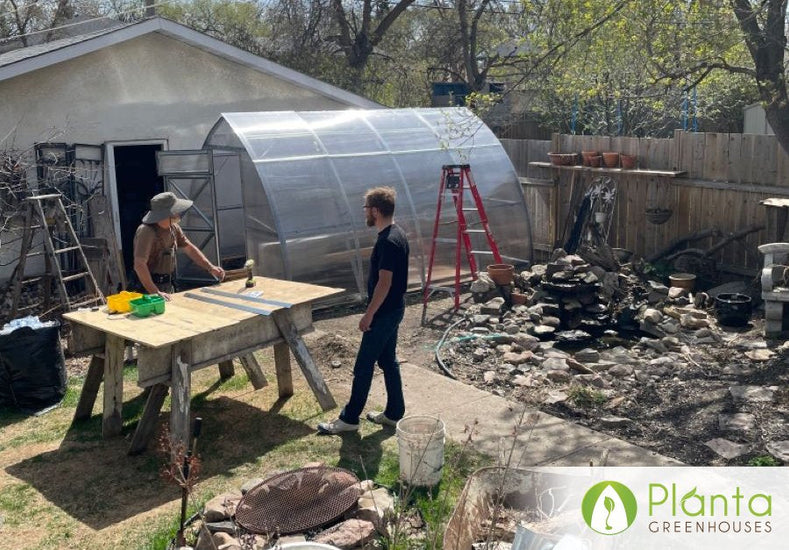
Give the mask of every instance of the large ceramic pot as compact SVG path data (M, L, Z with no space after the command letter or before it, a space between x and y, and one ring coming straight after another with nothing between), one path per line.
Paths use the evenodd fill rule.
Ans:
M511 284L514 276L514 266L511 264L492 264L487 266L487 272L489 276L493 281L495 283L502 286Z
M740 293L722 293L715 297L716 318L720 324L725 326L740 327L748 325L751 315L751 297Z
M696 275L691 273L676 273L669 276L670 286L682 288L687 290L692 291L695 285Z

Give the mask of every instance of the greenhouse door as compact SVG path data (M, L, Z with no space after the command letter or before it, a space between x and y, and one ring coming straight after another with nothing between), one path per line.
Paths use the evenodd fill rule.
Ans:
M195 203L182 217L181 226L186 236L206 257L212 263L219 266L219 241L216 220L216 201L212 155L209 150L184 150L182 151L159 151L156 156L158 174L164 178L165 189L174 192L178 197L190 199ZM212 283L216 280L193 262L183 253L177 255L177 270L179 286L183 287L198 286Z

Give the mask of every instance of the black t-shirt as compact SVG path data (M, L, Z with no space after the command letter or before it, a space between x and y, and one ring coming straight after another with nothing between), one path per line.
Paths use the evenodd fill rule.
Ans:
M410 249L405 232L397 224L392 224L379 233L371 255L368 282L368 303L372 296L379 279L379 271L383 269L392 272L392 285L385 299L376 314L397 310L405 307L404 294L407 288L408 266Z

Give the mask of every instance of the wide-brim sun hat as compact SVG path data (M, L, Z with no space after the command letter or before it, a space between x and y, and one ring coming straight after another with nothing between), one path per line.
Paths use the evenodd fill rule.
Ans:
M150 202L150 210L142 217L142 222L148 224L155 223L172 217L181 215L193 205L193 201L188 199L178 198L173 192L164 192L154 196Z

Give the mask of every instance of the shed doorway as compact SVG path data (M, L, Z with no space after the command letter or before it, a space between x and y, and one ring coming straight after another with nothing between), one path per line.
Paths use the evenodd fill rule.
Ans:
M151 196L164 191L164 182L157 172L156 153L164 149L164 141L138 143L107 143L107 155L111 196L113 200L117 234L122 252L125 269L128 274L133 268L133 243L134 235L143 215L149 210Z

